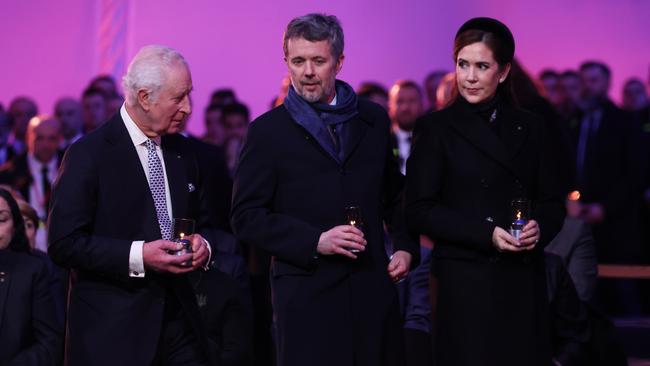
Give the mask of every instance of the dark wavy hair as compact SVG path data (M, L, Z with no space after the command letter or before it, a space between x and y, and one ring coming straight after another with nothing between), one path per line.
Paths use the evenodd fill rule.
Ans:
M30 250L29 242L25 232L24 221L16 201L9 191L0 188L0 197L4 198L8 205L9 206L13 222L13 236L9 245L9 249L19 252L29 252Z

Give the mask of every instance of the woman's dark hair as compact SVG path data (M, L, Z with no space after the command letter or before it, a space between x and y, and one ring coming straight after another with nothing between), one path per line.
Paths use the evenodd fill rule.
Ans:
M0 197L4 198L8 205L9 206L13 222L13 236L9 244L9 250L27 252L30 250L29 242L26 235L25 230L24 222L16 200L13 197L7 190L0 188Z
M511 49L507 41L491 32L475 29L468 29L458 34L454 41L454 62L457 62L458 55L461 49L472 44L482 42L492 51L494 58L500 69L504 68L507 64L511 63L512 59ZM510 78L509 74L504 81L498 85L497 92L503 100L510 102L514 101Z

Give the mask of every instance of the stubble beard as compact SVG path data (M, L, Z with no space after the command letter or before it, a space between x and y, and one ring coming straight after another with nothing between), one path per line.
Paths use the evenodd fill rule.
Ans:
M303 99L309 103L314 103L318 102L323 98L323 94L324 94L322 89L312 92L308 92L304 89L302 89L299 93L299 94Z

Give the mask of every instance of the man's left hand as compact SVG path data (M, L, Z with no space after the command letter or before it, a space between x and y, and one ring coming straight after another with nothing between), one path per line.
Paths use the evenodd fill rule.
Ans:
M203 237L199 234L194 234L187 237L191 243L193 254L191 268L196 269L203 267L206 263L209 256L209 252L207 247L207 243Z
M389 275L394 282L398 282L404 280L408 274L412 258L411 254L407 252L402 250L397 250L392 256L387 268Z

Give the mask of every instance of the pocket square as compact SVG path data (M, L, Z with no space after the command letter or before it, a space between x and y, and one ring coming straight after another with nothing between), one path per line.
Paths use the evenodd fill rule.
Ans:
M188 183L188 190L190 193L195 191L195 187L192 183Z

